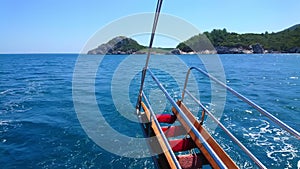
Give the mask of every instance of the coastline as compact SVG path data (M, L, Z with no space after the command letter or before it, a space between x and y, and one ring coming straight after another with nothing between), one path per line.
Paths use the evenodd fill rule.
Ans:
M264 50L261 52L254 52L253 50L245 49L232 48L228 48L228 50L224 51L211 50L207 50L196 52L185 52L178 49L174 49L166 52L159 52L155 51L155 50L150 53L153 55L192 55L199 54L203 55L222 54L264 54L300 54L300 52L295 52L277 51L272 51ZM116 51L112 53L102 53L102 55L144 55L148 53L143 51L144 52L139 51L135 52L126 52ZM97 55L99 54L94 54L88 53L88 55Z

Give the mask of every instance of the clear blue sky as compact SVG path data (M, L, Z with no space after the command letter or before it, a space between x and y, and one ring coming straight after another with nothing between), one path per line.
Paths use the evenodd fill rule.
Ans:
M156 6L156 0L85 0L0 0L0 19L1 23L0 30L0 53L48 53L78 53L82 48L88 39L98 30L113 21L126 16L134 14L154 11ZM300 0L164 0L162 11L164 13L177 16L193 24L201 31L210 31L215 28L225 28L231 32L245 33L252 32L256 33L271 32L277 32L300 22Z

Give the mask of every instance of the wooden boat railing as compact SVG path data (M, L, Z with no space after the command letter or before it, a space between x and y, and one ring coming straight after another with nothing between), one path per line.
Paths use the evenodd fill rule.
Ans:
M161 90L165 95L168 100L171 104L176 110L183 119L184 121L188 126L189 130L190 130L194 133L197 138L202 144L220 168L227 168L226 166L217 154L207 142L205 138L203 138L203 137L198 130L192 123L181 109L163 86L161 82L159 81L150 69L148 69L148 71L152 78Z
M201 102L186 89L187 87L189 77L191 70L196 70L196 71L201 73L229 91L234 95L249 105L254 108L262 114L288 132L293 135L298 139L300 139L300 135L298 131L297 131L280 120L267 111L262 108L249 99L244 96L231 88L219 80L198 67L190 67L186 75L186 79L184 85L181 101L183 102L185 95L186 94L187 94L201 107L203 111L201 119L203 120L206 113L207 114L208 114L213 121L217 123L220 128L228 135L230 139L236 143L260 168L266 168L242 143L217 119Z
M150 69L148 68L149 69L145 69L150 75L154 81L160 89L164 94L175 110L178 114L182 121L179 121L184 125L186 130L191 132L188 133L192 133L195 142L198 142L199 147L204 147L205 151L208 153L208 157L212 159L214 168L228 168L224 163L224 162L215 151L207 141L207 138L204 138L202 134L199 132L199 128L196 128L195 124L191 122L191 120L190 119L182 109L170 95L159 80L156 77ZM166 156L168 156L167 159L172 169L173 168L181 168L181 166L179 165L174 153L158 122L149 102L143 91L141 92L143 100L144 101L140 100L140 106L136 106L142 108L143 108L146 114L150 114L148 118L148 119L150 123L155 123L148 126L153 128L151 129L157 130L157 132L156 136L159 136L159 141L161 145L162 149ZM139 116L141 116L142 111L138 110L137 109L138 115ZM143 123L140 124L144 125ZM145 128L145 126L142 127Z
M224 151L217 147L220 145L212 147L212 145L217 144L213 139L213 144L211 144L211 138L210 138L210 143L206 142L209 140L203 136L210 135L204 131L202 131L206 129L202 129L202 125L205 115L208 115L225 133L233 141L240 147L243 152L248 155L259 168L266 168L265 165L260 162L236 137L213 115L195 96L193 96L187 88L188 81L191 70L195 70L203 74L225 88L243 101L247 103L254 108L260 112L265 115L271 120L293 135L299 140L300 136L298 132L269 113L244 96L237 92L214 77L207 73L201 69L196 67L191 67L187 73L181 100L177 102L173 99L154 74L149 68L143 70L144 73L148 72L151 77L159 88L164 94L173 107L173 113L176 114L180 122L185 128L188 133L193 139L195 143L199 142L198 148L201 150L199 147L205 147L202 150L206 151L208 155L207 154L206 158L211 158L214 168L232 168L228 167L228 161L229 156L224 162L224 156L228 155L224 152L220 158L220 151ZM140 110L142 107L147 116L148 123L148 129L150 128L154 130L158 139L158 141L171 168L181 168L181 167L175 154L173 151L168 139L165 134L156 117L155 113L152 109L151 105L143 91L141 93L142 98L139 103L139 110L136 111L140 117L142 112ZM200 107L202 110L202 115L200 123L196 119L189 111L187 107L184 106L183 101L186 94L190 96ZM145 124L141 123L143 126L145 129ZM233 168L236 167L233 163ZM146 120L140 120L144 122Z

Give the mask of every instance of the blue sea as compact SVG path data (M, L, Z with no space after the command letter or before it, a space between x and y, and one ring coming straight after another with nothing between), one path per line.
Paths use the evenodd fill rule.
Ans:
M123 147L115 133L119 133L126 138L141 138L142 134L139 124L136 122L134 108L137 98L141 73L146 55L136 55L132 56L124 55L91 56L72 54L0 54L0 168L155 168L154 163L150 157L139 158L139 154L147 153L146 148L134 150L134 146ZM300 132L300 55L294 54L253 54L249 55L219 55L221 65L224 71L226 84L247 97L296 130ZM227 93L224 109L220 121L268 168L280 169L285 168L297 168L297 164L300 160L300 141L292 136L252 108ZM156 67L153 71L171 94L174 99L180 99L182 86L176 76L185 78L186 66L198 66L205 69L205 65L197 55L170 56L166 55L153 55L150 61L150 67ZM241 168L256 168L255 164L218 128L209 131ZM151 97L161 95L149 77L145 84L145 91L155 105L155 110L163 112L169 111L170 105L165 102L164 96L158 97ZM201 99L210 110L214 111L213 106L210 102L212 89L209 81L195 74L199 94ZM86 127L83 116L90 120L91 126ZM103 119L98 122L96 117L100 114ZM105 126L110 126L113 132L109 132ZM97 111L94 111L95 103Z

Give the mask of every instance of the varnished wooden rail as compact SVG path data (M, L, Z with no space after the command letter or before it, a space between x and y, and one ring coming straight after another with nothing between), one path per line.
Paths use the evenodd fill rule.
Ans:
M189 110L182 102L178 101L177 103L178 105L188 118L198 130L203 137L220 158L227 167L231 169L235 169L239 168L234 162L220 146L215 140L206 130ZM201 152L202 152L213 168L219 168L215 161L208 152L202 144L200 140L197 138L193 132L182 118L181 116L175 108L172 108L173 113L176 115L178 120L183 126L189 134Z

